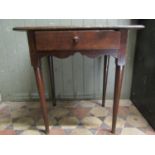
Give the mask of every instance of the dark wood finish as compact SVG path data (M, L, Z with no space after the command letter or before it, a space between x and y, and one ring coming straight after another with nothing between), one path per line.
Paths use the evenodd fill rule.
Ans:
M103 89L102 102L102 106L105 106L105 98L106 94L107 82L108 76L109 64L110 56L105 55L104 58L104 69L103 74L104 72L103 77Z
M51 85L52 99L53 106L56 106L56 102L55 93L55 89L54 76L54 70L53 66L54 68L53 63L53 57L52 56L48 56L48 60L49 70L50 79Z
M48 114L48 110L46 101L45 96L45 90L44 86L43 77L41 71L41 58L40 56L35 54L36 52L35 44L34 33L30 31L30 32L27 33L28 38L29 48L30 53L31 63L34 69L37 85L40 98L40 102L41 108L43 115L44 122L45 126L45 131L48 135L49 131L49 127Z
M119 103L120 96L122 83L124 68L124 66L119 66L117 63L116 66L116 72L115 81L114 96L114 100L113 111L112 126L112 133L115 133L116 126L117 116L118 111Z
M94 31L52 31L54 32L48 31L39 31L35 32L35 36L36 46L37 51L52 51L57 50L58 52L64 50L91 50L96 49L94 50L113 49L118 49L121 47L119 46L120 40L120 32L118 31L104 30L98 31L92 30Z
M115 133L117 117L118 110L120 97L122 84L124 70L125 62L125 57L127 42L127 37L128 31L126 30L121 30L120 33L121 31L121 36L120 49L118 53L118 58L116 60L116 65L115 80L114 97L113 110L112 127L112 133Z
M41 108L43 114L43 118L46 130L45 129L46 133L49 133L49 127L48 114L48 110L46 101L45 96L45 90L44 85L43 78L40 67L34 67L34 69L36 80L39 93L40 98L40 102Z
M40 99L41 108L43 112L43 116L47 134L49 131L47 105L45 99L45 91L44 86L43 79L40 68L41 64L41 58L44 56L49 56L50 79L51 79L52 92L53 104L55 105L54 81L54 76L52 56L56 56L60 58L68 57L78 51L82 54L93 58L98 56L105 55L105 65L104 70L105 74L103 85L104 83L103 90L103 104L104 106L108 72L109 60L109 56L113 56L116 60L116 73L115 82L114 97L113 116L112 129L112 133L115 133L117 114L119 105L119 101L123 76L123 72L125 63L125 58L127 39L127 33L129 29L140 29L145 27L141 25L140 26L134 25L136 26L125 26L103 27L18 27L13 29L15 30L22 31L26 31L28 36L29 49L30 53L31 63L34 68Z
M104 50L100 49L102 50L77 50L79 51L75 50L63 50L59 51L61 50L47 51L37 51L37 54L35 54L41 57L50 55L58 58L66 58L75 54L76 52L86 56L92 58L98 57L104 55L109 55L115 57L113 58L117 58L118 56L118 54L117 54L119 50L120 49L102 49Z

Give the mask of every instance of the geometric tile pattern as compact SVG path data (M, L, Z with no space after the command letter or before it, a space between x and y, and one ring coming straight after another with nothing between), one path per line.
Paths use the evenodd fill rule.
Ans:
M101 101L97 100L83 100L79 101L57 101L57 106L53 107L51 103L48 104L49 110L49 114L50 134L53 135L111 135L112 111L112 107L108 106L104 107L101 106ZM0 104L0 135L44 135L44 125L41 113L40 106L38 102L5 102ZM151 135L155 135L155 132L150 126L133 104L125 105L124 106L120 106L118 114L116 134L129 135L144 135L142 134Z
M92 116L88 116L84 118L81 120L81 122L82 126L86 128L92 129L96 129L100 127L102 124L102 120L96 117Z

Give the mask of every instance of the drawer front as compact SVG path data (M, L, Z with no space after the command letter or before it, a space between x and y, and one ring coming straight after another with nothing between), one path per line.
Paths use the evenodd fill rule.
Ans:
M99 31L37 31L35 32L36 50L39 51L43 51L62 50L92 50L111 49L119 49L120 45L120 32L118 31L102 30Z

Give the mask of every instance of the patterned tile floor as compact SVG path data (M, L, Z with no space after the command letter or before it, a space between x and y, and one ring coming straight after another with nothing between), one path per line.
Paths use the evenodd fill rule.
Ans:
M101 106L101 101L97 100L90 100L90 101L87 100L83 101L57 101L57 106L53 108L52 104L49 104L50 135L110 135L111 124L112 116L112 109L111 105L107 103L105 108ZM44 135L44 127L39 106L39 103L35 102L5 102L0 104L0 135ZM130 103L121 104L119 111L118 117L116 134L121 135L119 134L126 135L144 135L142 134L150 135L154 135L155 131L153 130L135 107Z

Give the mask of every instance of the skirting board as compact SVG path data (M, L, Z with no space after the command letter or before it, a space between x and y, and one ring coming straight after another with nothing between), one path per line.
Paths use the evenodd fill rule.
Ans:
M39 101L39 97L38 93L15 93L13 94L3 95L3 97L1 93L2 102L8 101L17 102L22 102L27 101L25 102L29 101L27 102L35 101ZM101 93L100 95L90 94L86 94L84 95L74 96L70 95L60 96L56 96L56 99L59 100L100 100L102 97ZM51 100L48 98L52 98L51 97L47 92L45 95L47 100ZM113 99L110 97L109 99L107 96L107 100L109 100L108 102ZM129 98L130 97L126 97L126 99L125 100Z
M132 103L132 101L128 99L121 99L120 102L120 104L118 105L123 106L130 106ZM113 100L106 100L105 105L107 107L112 107L113 103ZM101 105L102 104L102 100L89 100L90 101L93 103L96 103ZM58 104L63 104L63 100L58 100L57 101ZM4 103L2 104L8 103L10 103L8 102L12 103L12 101L6 101L1 103ZM27 102L28 104L31 103L38 103L39 105L39 102L31 101L32 102ZM52 104L52 102L50 101L47 102L50 104ZM84 102L85 101L88 101L86 100L79 100ZM16 102L19 103L26 103L24 102ZM68 100L70 103L72 100ZM64 99L65 103L67 100L65 100ZM14 100L13 102L15 102Z

